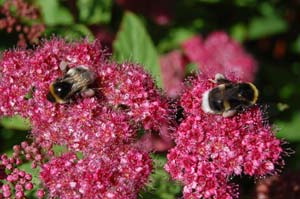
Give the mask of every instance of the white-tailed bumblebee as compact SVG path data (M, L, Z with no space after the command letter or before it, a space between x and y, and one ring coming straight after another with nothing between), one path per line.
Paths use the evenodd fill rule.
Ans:
M203 93L202 100L202 108L204 112L208 113L217 114L221 114L225 117L230 117L236 114L237 111L240 111L247 107L252 105L256 103L258 98L259 92L255 85L249 82L240 82L234 83L227 79L221 74L216 74L214 82L218 84L216 87L209 90Z
M95 82L95 75L92 71L91 72L87 66L81 65L71 68L69 68L66 62L62 62L60 65L60 69L64 72L64 76L56 79L55 81L51 83L49 87L49 91L47 95L47 99L51 102L58 103L65 103L70 102L75 95L79 94L85 97L87 96L89 97L93 96L96 92L92 89L88 87Z

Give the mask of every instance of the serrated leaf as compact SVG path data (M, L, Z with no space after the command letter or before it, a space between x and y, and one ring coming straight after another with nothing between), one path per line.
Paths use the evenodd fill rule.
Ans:
M116 39L113 44L114 52L114 56L116 60L120 62L129 61L137 63L142 64L146 70L148 70L152 74L160 88L162 84L160 73L160 69L158 61L158 55L153 43L142 22L137 16L130 12L126 12L124 16L118 33Z
M111 14L112 0L79 0L77 1L77 5L79 12L79 18L82 23L90 24L109 23L111 19Z
M279 127L280 130L279 131L276 135L281 138L283 138L290 141L300 141L300 112L297 112L291 119L290 121L279 121L275 122L276 126Z
M3 127L8 129L21 130L28 130L32 127L30 127L30 123L28 119L25 119L18 115L11 117L5 117L1 118L0 122Z
M50 26L57 25L65 25L72 24L74 21L73 17L69 10L61 5L59 1L60 0L37 0L37 4L41 7L42 13L44 20L45 24Z

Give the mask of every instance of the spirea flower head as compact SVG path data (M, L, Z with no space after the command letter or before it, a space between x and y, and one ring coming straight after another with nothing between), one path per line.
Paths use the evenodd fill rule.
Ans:
M123 148L115 148L111 150L93 154L82 159L78 159L75 154L71 153L65 154L60 157L53 159L42 167L41 177L49 191L49 197L58 197L62 199L73 199L77 198L96 199L132 199L137 198L137 194L139 190L147 181L152 169L151 160L147 154L128 146L123 146Z
M186 65L184 57L180 50L175 50L161 57L160 58L160 63L164 90L168 96L173 97L173 98L179 96L179 95L183 89L184 83L183 85L183 81L185 76L185 65Z
M0 98L0 116L6 115L10 116L18 114L29 119L32 127L32 137L44 148L55 145L61 145L66 146L68 151L81 152L85 158L81 160L76 160L76 164L70 169L70 174L61 176L67 172L63 166L74 159L72 154L58 158L49 157L49 164L44 165L46 160L40 164L44 171L41 175L45 185L49 190L51 196L57 196L61 198L95 198L91 195L97 195L101 198L135 198L139 188L145 183L151 171L150 160L146 152L141 152L134 146L137 139L137 132L141 129L151 132L153 130L159 133L162 124L168 124L170 112L167 101L156 87L151 76L138 65L129 63L119 64L107 60L107 56L101 49L101 45L96 41L92 43L85 41L69 43L59 39L44 42L40 47L33 50L14 50L4 52L0 61L1 69L0 90L3 94ZM74 96L71 102L64 104L53 103L47 100L47 94L49 90L49 85L64 74L59 67L61 62L65 62L72 68L82 64L96 75L96 80L92 86L96 94L91 97ZM79 181L90 184L82 185L84 193L74 191L73 177ZM103 178L91 180L89 176L93 176L93 172L107 172ZM53 171L52 166L57 168L57 164L61 165L56 170L58 174L49 178L47 171ZM54 184L61 180L61 186L66 187L65 192ZM37 193L41 197L46 193L41 190ZM65 182L71 183L71 188L67 188ZM77 177L72 174L78 173ZM92 164L93 169L89 169Z
M203 112L201 108L202 94L206 91L216 86L206 75L201 75L193 83L190 89L185 92L181 100L181 104L184 109L186 117L180 125L176 133L176 146L172 149L168 155L168 162L165 167L174 179L181 181L184 185L184 198L236 198L238 194L235 185L230 184L229 180L232 176L244 174L251 176L262 176L275 173L275 165L280 163L283 150L281 147L281 141L276 138L272 131L271 127L264 118L262 113L258 106L254 106L232 117L223 117L217 114L208 114Z
M50 141L56 144L62 144L76 150L85 150L86 148L101 147L107 143L122 142L134 137L135 132L131 126L140 126L148 130L159 130L160 123L167 123L169 114L168 105L166 101L155 86L152 78L139 66L131 64L118 64L105 60L105 55L101 49L101 45L97 42L89 43L86 41L76 43L66 43L65 41L55 39L50 41L46 41L43 45L35 50L24 50L8 51L4 53L0 63L2 67L1 70L2 77L0 83L0 91L4 94L0 96L1 108L0 106L1 115L12 115L19 114L30 119L32 124L32 133L41 140ZM97 78L95 84L96 96L89 98L75 98L73 102L68 104L53 104L46 99L47 92L49 91L49 85L57 78L63 75L58 65L63 61L68 62L71 68L80 65L87 65L89 69L95 73ZM130 119L136 122L131 125ZM32 95L29 99L25 96Z
M34 184L32 180L32 175L23 170L18 168L27 161L31 160L32 164L32 168L36 168L36 165L41 164L43 160L48 159L51 155L53 151L50 148L52 147L42 149L36 142L29 143L24 141L19 145L15 145L13 148L13 153L11 158L6 154L2 154L0 158L0 181L1 179L0 188L0 198L11 198L13 197L19 199L23 198L34 188Z
M188 40L182 44L183 50L189 60L197 64L201 72L207 75L212 79L216 73L220 73L224 74L227 78L237 78L244 81L253 81L257 68L256 63L252 56L246 53L240 45L232 39L224 32L214 32L209 35L205 40L200 36L196 36Z
M105 65L103 68L99 68L98 72L101 79L101 89L108 103L113 106L119 108L117 107L123 108L132 119L137 123L141 123L144 129L148 130L152 129L155 130L159 130L162 124L166 124L168 121L168 117L169 113L167 100L162 96L159 93L150 75L144 72L142 68L132 64L128 64L124 63L126 64L117 65L113 67L109 65Z
M0 29L5 29L9 33L13 32L17 32L19 37L18 46L26 47L27 43L31 44L36 43L39 38L45 30L45 25L37 21L40 16L38 9L23 0L5 0L0 7L0 12L1 16L0 21ZM28 24L28 21L34 22L32 24Z

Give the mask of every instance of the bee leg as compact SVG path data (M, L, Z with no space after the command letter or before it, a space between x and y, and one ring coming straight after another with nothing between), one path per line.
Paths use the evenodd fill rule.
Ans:
M59 67L63 73L66 73L68 71L69 67L68 68L68 63L64 61L61 61L60 65L59 66Z
M236 110L229 110L222 113L223 118L224 117L231 117L235 115L236 114Z
M95 95L95 91L92 89L90 88L89 88L85 89L85 90L81 92L82 97L93 97Z

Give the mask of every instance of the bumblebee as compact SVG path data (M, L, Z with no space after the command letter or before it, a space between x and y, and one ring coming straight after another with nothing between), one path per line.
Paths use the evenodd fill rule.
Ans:
M259 95L259 92L255 85L249 82L242 82L234 83L227 79L221 74L216 74L215 80L211 80L218 85L217 86L203 93L202 98L202 110L207 113L216 114L222 114L223 117L230 117L234 115L238 112L256 103Z
M63 77L58 78L53 82L51 83L49 87L49 91L47 95L47 99L51 102L55 103L59 103L61 104L70 102L75 95L79 94L83 96L84 97L89 97L93 96L96 92L92 89L88 87L92 84L93 84L96 78L94 73L92 71L91 72L87 66L81 65L71 68L69 68L67 63L63 61L60 65L60 69L63 71L64 75Z

